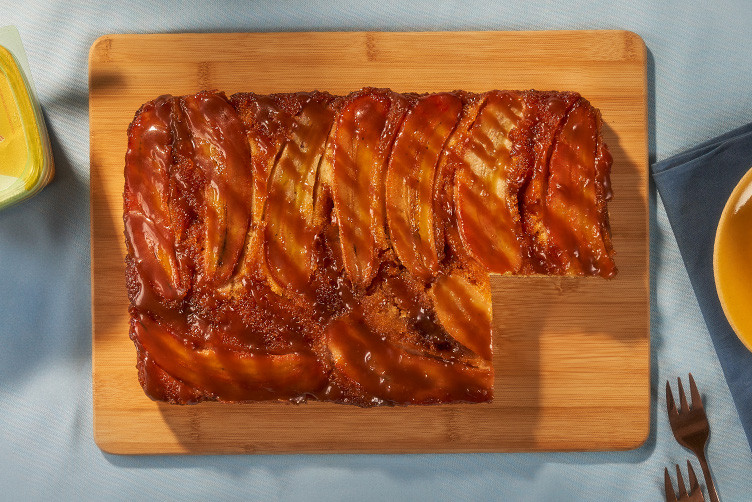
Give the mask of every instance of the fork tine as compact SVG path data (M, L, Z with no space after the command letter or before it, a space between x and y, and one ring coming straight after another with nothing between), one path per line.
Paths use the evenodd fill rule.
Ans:
M679 396L680 404L680 408L682 412L688 412L689 410L685 392L684 391L682 383L680 378L677 378L678 382Z
M679 494L679 500L688 496L685 486L684 482L679 465L677 463L676 465L677 479Z
M677 502L677 498L675 493L673 489L672 482L667 468L664 468L665 493L667 502Z
M702 400L692 375L690 372L689 376L690 388L692 400L692 409L699 409L703 407Z
M677 411L676 406L672 392L670 387L670 383L668 380L666 383L666 397L668 412L670 416Z
M688 459L687 462L690 487L690 493L692 493L699 489L699 484L691 463Z

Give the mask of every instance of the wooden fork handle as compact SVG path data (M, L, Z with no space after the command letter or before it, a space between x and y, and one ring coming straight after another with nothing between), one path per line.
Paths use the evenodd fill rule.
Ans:
M706 487L708 492L709 496L711 502L719 502L719 498L711 475L704 451L700 450L694 452L699 461L705 480Z

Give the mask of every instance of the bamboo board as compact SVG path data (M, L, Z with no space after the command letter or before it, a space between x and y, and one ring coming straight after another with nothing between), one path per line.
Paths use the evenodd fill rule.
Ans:
M91 48L89 62L94 439L105 452L128 454L189 453L385 452L470 452L628 449L641 445L649 432L649 325L646 48L638 35L623 31L580 31L576 32L321 33L113 35L100 37ZM145 396L137 381L135 348L128 337L128 302L125 289L122 208L123 172L127 127L141 104L162 94L184 95L204 89L266 93L320 89L343 94L363 86L389 87L399 92L508 89L577 90L603 112L606 141L614 158L612 180L615 196L609 207L619 275L614 280L492 277L494 328L495 399L490 404L364 409L327 403L262 403L234 405L211 403L182 407L153 402Z

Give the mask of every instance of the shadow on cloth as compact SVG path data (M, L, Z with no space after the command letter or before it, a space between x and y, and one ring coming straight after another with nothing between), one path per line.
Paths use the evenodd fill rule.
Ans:
M45 365L62 363L83 366L89 365L91 350L90 284L88 223L89 219L89 201L87 183L77 175L73 164L61 145L56 128L47 121L55 165L55 177L51 183L35 196L0 212L0 233L5 239L0 257L0 268L8 283L15 286L3 303L8 311L3 313L4 333L0 355L0 383L23 382ZM81 95L65 96L67 104L52 103L47 107L82 105ZM84 94L81 115L86 110Z

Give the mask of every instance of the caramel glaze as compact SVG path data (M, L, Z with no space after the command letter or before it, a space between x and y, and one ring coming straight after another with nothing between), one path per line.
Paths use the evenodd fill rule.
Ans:
M443 258L443 242L438 241L440 233L436 231L434 208L434 194L437 166L446 143L461 117L463 102L459 95L448 93L426 95L417 99L408 112L394 142L386 174L386 213L392 246L401 262L412 275L428 281L439 272L439 261Z
M160 298L167 302L181 299L188 291L184 273L185 264L177 252L171 222L169 169L172 162L172 150L170 129L171 115L175 104L174 100L161 97L143 106L129 128L129 140L126 161L124 200L124 224L129 255L132 259L132 265L137 270L136 279L140 281L149 278L149 285Z
M125 171L124 214L126 245L126 282L131 305L130 335L137 349L139 380L151 398L181 404L201 401L326 400L363 406L489 401L493 393L489 273L589 275L612 277L615 273L608 221L611 158L600 134L600 115L576 93L495 91L481 94L459 92L418 95L366 88L342 98L319 92L267 95L204 92L184 97L163 96L141 107L129 129Z
M390 91L360 91L347 97L340 112L333 134L332 186L335 215L339 225L342 255L347 275L356 287L365 288L370 284L378 270L381 254L389 248L386 227L384 178L395 135L402 124L408 105L404 97Z
M252 189L252 173L248 161L250 154L245 138L245 130L242 122L234 109L222 94L202 92L192 96L188 96L179 100L192 145L192 169L198 169L204 180L203 201L199 215L204 228L203 251L201 258L201 272L198 279L199 284L221 286L230 278L244 246L251 215Z
M316 266L315 249L317 236L322 232L325 221L325 212L328 206L327 202L321 199L317 200L317 185L319 178L319 169L323 160L328 138L334 119L334 111L331 106L332 97L324 94L312 96L293 119L288 138L283 146L271 171L267 187L268 195L261 219L263 234L263 260L267 271L267 275L279 290L293 292L306 297L310 292L309 283Z
M521 185L525 180L525 165L520 165L521 157L513 155L514 143L510 134L525 113L526 104L522 96L514 93L493 91L488 93L484 103L467 135L460 161L461 169L455 177L455 201L457 224L465 250L488 271L498 273L517 272L521 270L526 252L526 245L518 203L518 195Z

